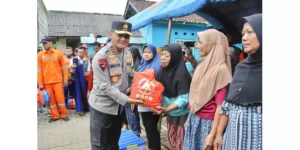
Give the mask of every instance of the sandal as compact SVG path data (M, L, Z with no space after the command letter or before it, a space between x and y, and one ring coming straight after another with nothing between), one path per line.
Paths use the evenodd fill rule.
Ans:
M60 119L56 119L52 118L47 122L51 123L56 121Z
M67 117L61 119L65 120L63 121L69 121L69 117L65 116Z
M78 113L80 116L84 116L86 114L83 112L79 112Z

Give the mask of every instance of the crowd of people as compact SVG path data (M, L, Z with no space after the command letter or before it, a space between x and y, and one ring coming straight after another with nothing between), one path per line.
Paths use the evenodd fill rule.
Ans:
M197 33L198 41L194 44L203 60L198 64L191 76L185 65L186 59L183 54L181 44L169 44L157 49L154 44L146 44L142 49L142 54L136 46L128 46L131 34L131 23L114 21L109 35L111 39L105 45L95 42L94 47L95 53L91 56L87 56L87 45L83 45L74 51L69 46L66 50L65 56L60 52L51 48L51 37L46 37L41 40L44 50L38 53L38 87L50 93L50 106L51 116L50 123L59 119L68 120L66 108L69 96L76 100L76 110L81 116L90 111L90 137L92 150L119 150L118 143L122 129L129 129L139 137L141 133L140 119L145 129L149 150L161 150L160 134L158 130L158 123L161 115L166 114L167 118L167 136L172 149L181 150L231 150L235 149L242 150L262 150L262 14L256 14L247 17L241 18L240 27L242 38L243 51L247 54L246 58L232 66L232 60L230 56L230 43L227 36L218 30L210 29ZM142 72L148 69L154 69L155 79L164 86L162 104L155 109L143 106L143 99L133 99L129 97L133 78L136 72Z
M53 72L55 74L63 74L65 84L63 89L63 93L65 105L66 109L73 109L70 103L72 99L77 101L74 101L74 106L76 106L76 112L82 116L89 111L89 107L87 102L88 96L92 89L93 83L92 79L93 73L91 69L91 63L93 56L106 44L101 44L98 42L93 43L94 49L94 53L89 55L87 51L88 49L88 44L83 44L77 48L67 47L64 54L61 53L61 51L55 49L52 45L52 38L45 36L41 41L43 44L43 49L40 45L37 50L38 56L38 88L41 90L45 89L50 95L54 94L55 96L57 89L47 89L40 85L45 84L45 77L52 81L48 84L58 83L58 80L54 79L55 77L50 76L52 72L54 68L50 63L55 65L59 67L64 67L64 70L60 71ZM39 109L38 113L49 116L52 116L51 105L50 107L50 113L45 109ZM48 61L53 61L53 59L56 59L57 55L63 55L63 58L57 58L58 62L52 63ZM50 123L59 119L56 116L54 120L53 117L49 121ZM56 95L59 96L59 100L62 97L61 94ZM52 70L48 73L44 70ZM48 56L51 59L44 59ZM41 108L46 106L38 106ZM51 55L51 52L56 53ZM58 89L59 93L62 92ZM50 65L46 65L47 62ZM51 95L50 98L54 98ZM54 93L49 92L54 91Z

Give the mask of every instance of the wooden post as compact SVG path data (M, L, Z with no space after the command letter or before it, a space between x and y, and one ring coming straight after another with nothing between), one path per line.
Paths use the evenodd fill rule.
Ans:
M167 44L170 44L171 33L172 23L172 19L173 18L169 19L168 26L168 31Z

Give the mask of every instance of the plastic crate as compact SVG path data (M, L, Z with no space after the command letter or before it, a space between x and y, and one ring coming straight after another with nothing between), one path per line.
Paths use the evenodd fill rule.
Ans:
M119 150L144 150L144 147L145 143L142 139L137 136L132 132L128 130L123 130L122 129L121 134L119 141Z

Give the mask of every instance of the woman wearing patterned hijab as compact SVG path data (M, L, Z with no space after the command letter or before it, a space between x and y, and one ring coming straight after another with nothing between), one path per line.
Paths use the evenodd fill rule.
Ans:
M255 14L241 19L241 26L242 42L244 50L248 55L248 57L238 64L235 71L232 82L229 89L228 95L221 108L221 116L215 141L214 142L214 148L217 150L232 150L236 149L241 150L262 150L262 14Z
M202 32L198 32L199 42L196 43L196 48L198 48L200 52L200 57L205 57L203 61L198 65L193 76L190 88L189 103L190 113L187 121L183 150L208 150L212 148L218 125L220 116L219 112L221 108L221 105L224 100L226 93L226 89L227 85L231 82L232 78L231 71L231 66L229 50L228 43L226 36L222 33L214 29L210 29Z

